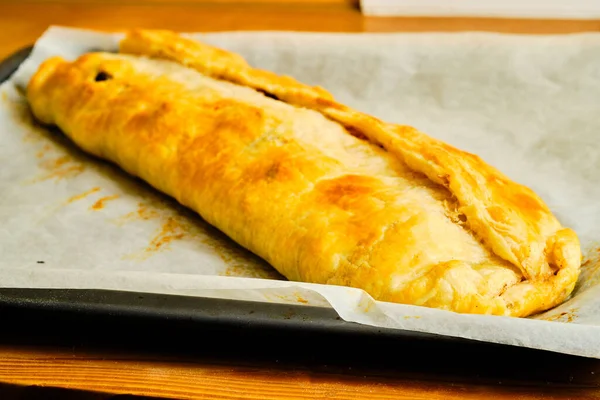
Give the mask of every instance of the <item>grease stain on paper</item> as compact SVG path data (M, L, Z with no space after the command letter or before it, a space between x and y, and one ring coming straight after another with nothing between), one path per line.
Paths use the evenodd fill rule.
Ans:
M45 144L36 154L36 158L40 159L44 157L46 154L52 150L52 146L48 145L50 144Z
M66 205L85 198L90 195L101 190L100 187L95 187L93 188L77 195L72 196L66 200L63 204Z
M161 217L157 211L153 209L147 204L140 202L137 207L136 211L131 212L122 217L116 221L119 226L125 223L137 220L141 220L145 221Z
M572 308L568 310L554 315L542 318L540 318L546 321L553 321L567 323L572 323L577 317L578 308Z
M304 298L299 294L295 294L297 302L303 304L307 304L310 302Z
M79 175L85 170L85 166L81 163L78 162L68 155L64 155L57 158L50 159L41 161L38 165L45 172L33 179L30 183L35 183L52 179L56 180L73 178Z
M168 217L161 227L160 232L153 237L149 245L145 250L148 253L157 251L169 248L170 243L174 241L182 239L189 234L182 226L171 217Z
M39 160L38 165L40 170L40 174L23 183L32 184L49 180L55 180L56 181L75 177L82 173L86 168L86 164L83 163L84 156L79 154L79 150L75 150L69 139L61 133L59 129L55 127L43 126L35 120L26 102L15 101L11 108L13 116L13 121L24 127L22 137L23 143L29 143L36 147L34 155Z
M99 199L90 207L90 210L97 211L103 209L108 201L114 200L120 197L118 196L120 195L109 195L111 196L106 196Z
M83 165L69 165L62 168L58 168L51 170L47 173L33 180L33 182L39 182L52 179L56 180L73 178L77 176L82 173L85 169Z
M57 146L47 142L38 148L35 157L38 161L39 174L28 180L24 184L33 184L45 181L52 180L56 181L70 179L78 176L86 170L86 165L75 157ZM51 140L49 131L34 135L40 140L47 139ZM25 139L33 137L32 132L25 136Z
M264 292L263 295L265 299L270 302L282 303L293 304L298 304L307 305L311 302L305 298L298 292L291 293L289 294L285 293L285 294L272 293Z
M160 225L149 238L148 245L142 251L126 255L124 259L134 259L140 261L147 259L157 253L170 250L173 243L183 240L191 240L202 244L210 248L228 266L218 275L272 279L284 279L276 270L255 255L242 248L228 238L191 211L169 199L159 199L157 194L156 199L144 201L139 203L136 210L129 213L118 219L116 223L121 225L135 221L159 220Z
M586 252L581 265L581 273L577 284L575 290L577 292L587 289L590 287L600 284L600 246L596 245Z

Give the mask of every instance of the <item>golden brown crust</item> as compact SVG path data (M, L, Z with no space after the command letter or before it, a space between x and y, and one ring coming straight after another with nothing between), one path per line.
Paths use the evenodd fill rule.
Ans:
M522 316L544 310L562 301L571 291L579 273L579 246L576 234L560 225L544 204L532 191L511 181L473 155L461 152L408 127L387 124L337 103L326 92L252 69L237 56L165 32L137 31L123 40L122 51L172 59L221 80L212 79L176 64L123 55L89 54L72 63L53 58L42 65L28 86L28 99L38 120L57 125L82 149L114 162L193 209L240 244L264 258L291 280L347 285L363 288L377 299L467 312ZM242 85L273 94L291 105L272 100ZM389 151L347 134L355 130ZM96 72L103 71L112 76L108 81L94 82Z
M296 105L310 105L318 101L326 101L333 100L333 96L325 90L319 87L311 87L298 82L291 77L277 75L269 71L260 70L250 67L244 59L237 54L185 38L171 31L161 30L132 30L120 44L120 51L124 53L143 55L148 55L178 62L216 79L222 79L245 86L251 87L276 96L281 100Z
M519 268L527 279L542 279L554 273L556 264L552 262L555 258L547 249L547 244L562 227L539 197L528 188L511 181L498 171L481 160L478 156L461 151L421 133L412 127L387 124L336 102L329 93L295 83L292 87L284 79L251 67L244 63L231 64L228 59L233 53L223 52L227 56L210 58L210 66L201 54L212 47L199 42L183 38L171 32L165 31L136 30L129 33L121 43L121 52L168 59L198 70L207 75L266 91L289 103L313 109L355 130L399 157L412 168L427 175L432 180L447 187L456 197L471 229L497 254ZM579 246L577 239L560 243L569 250L556 249L557 253L576 253ZM576 265L580 260L572 259L561 263ZM230 65L230 68L211 68L215 65Z

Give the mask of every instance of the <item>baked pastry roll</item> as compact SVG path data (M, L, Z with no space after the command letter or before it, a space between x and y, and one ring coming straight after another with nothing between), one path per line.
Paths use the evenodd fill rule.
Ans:
M581 254L576 233L562 226L541 199L530 189L514 182L474 155L456 149L407 126L389 124L339 103L327 91L250 67L240 56L164 31L131 31L121 43L121 54L89 53L71 63L56 57L43 62L27 87L27 97L36 118L43 123L58 126L81 150L110 161L190 208L242 246L259 255L290 280L361 288L378 300L433 307L466 313L526 316L555 306L571 293L579 273Z

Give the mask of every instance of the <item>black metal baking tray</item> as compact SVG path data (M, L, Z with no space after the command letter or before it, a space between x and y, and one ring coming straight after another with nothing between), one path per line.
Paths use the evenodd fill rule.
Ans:
M284 330L299 330L315 332L338 332L372 334L380 334L382 330L367 326L341 320L333 309L300 305L289 305L243 301L224 300L181 296L171 296L145 293L99 290L69 290L19 289L0 288L0 315L5 316L14 311L45 313L52 313L85 315L97 317L104 315L115 316L119 315L131 319L143 319L152 318L167 321L179 320L192 321L199 324L218 325L233 329L243 329L263 327ZM0 63L0 83L6 81L18 68L31 52L32 47L27 47L18 51ZM396 337L405 335L428 337L432 335L396 330L391 330Z
M525 374L529 382L535 376L541 381L573 384L573 373L582 377L579 384L592 385L590 371L600 366L597 361L547 352L411 331L385 329L344 321L330 308L132 292L103 290L0 288L0 343L57 344L72 346L105 346L193 355L213 356L221 360L225 358L263 359L278 362L301 360L321 365L350 364L377 369L381 373L408 368L411 374L426 371L445 375L467 374L484 379L514 379ZM30 53L31 46L17 52L0 63L0 82L7 80ZM567 365L578 365L569 370L563 370ZM201 343L216 343L209 348ZM506 360L510 368L501 367ZM515 356L522 361L515 365Z

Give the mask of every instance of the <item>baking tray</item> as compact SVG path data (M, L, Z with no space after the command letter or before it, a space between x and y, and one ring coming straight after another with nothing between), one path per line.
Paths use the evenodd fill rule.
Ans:
M322 364L355 364L386 371L407 367L411 373L422 371L457 374L463 372L482 377L488 376L482 371L492 368L494 378L526 373L529 381L536 373L540 380L573 384L573 370L565 371L556 366L572 365L577 360L577 370L589 378L580 383L589 384L590 369L599 367L598 361L535 350L412 331L385 329L344 321L330 308L146 293L104 290L0 288L0 341L9 342L87 346L106 346L194 355L213 356L217 359L230 358L267 359L275 362L301 360ZM8 79L31 52L32 46L18 51L0 63L0 83ZM513 360L510 369L500 367L503 361ZM514 366L515 356L524 361ZM551 372L539 365L554 366ZM216 346L199 345L211 341Z
M175 319L193 321L200 324L221 325L235 329L253 327L277 328L283 330L293 330L376 334L384 330L341 320L333 309L329 308L244 301L223 300L197 297L179 296L105 290L77 290L16 289L0 288L0 316L11 310L20 310L24 312L38 312L42 311L66 314L70 313L92 315L120 315L132 319L155 318L167 320ZM29 55L33 47L29 46L18 51L0 62L0 83L6 81ZM437 336L409 331L389 330L395 335L424 336L422 337Z

